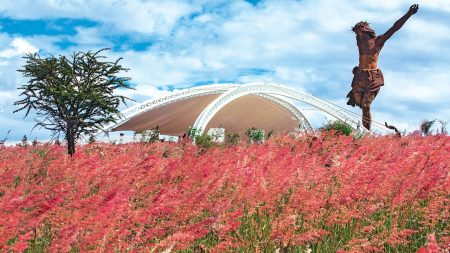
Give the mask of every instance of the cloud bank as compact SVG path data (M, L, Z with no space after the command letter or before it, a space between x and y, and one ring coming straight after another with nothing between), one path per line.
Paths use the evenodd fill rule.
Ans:
M217 1L130 1L108 0L98 1L76 0L69 1L49 0L34 1L33 0L1 1L0 8L2 24L0 31L0 72L2 79L0 86L0 136L9 129L15 129L10 138L20 139L23 134L28 134L33 125L32 118L20 119L24 115L12 114L12 104L18 94L16 88L26 81L16 71L23 63L23 53L38 51L43 54L69 54L75 50L94 50L105 47L114 49L107 54L113 58L123 57L123 65L131 69L128 74L137 90L125 92L138 101L165 94L169 90L197 85L222 82L274 82L284 84L308 92L359 113L358 109L346 107L345 96L349 89L352 77L351 70L357 63L358 57L355 39L350 27L361 20L367 20L379 34L384 32L416 2L408 1L371 0L355 1L342 0ZM438 118L450 122L450 71L450 2L446 0L421 1L419 12L408 21L403 28L388 41L380 56L379 67L384 71L386 83L373 105L373 118L378 121L386 121L409 131L416 129L421 120ZM48 135L43 131L30 134L43 139Z

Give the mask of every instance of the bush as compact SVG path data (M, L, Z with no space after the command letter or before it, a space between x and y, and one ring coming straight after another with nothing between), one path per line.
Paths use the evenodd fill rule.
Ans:
M200 129L190 128L188 132L188 134L189 138L193 139L195 144L200 148L200 153L202 153L209 149L210 148L216 145L212 137L209 135L205 133L201 133L201 131Z
M216 144L214 142L212 137L205 133L204 133L200 135L197 135L195 138L195 144L199 146L199 147L204 149L207 150Z
M141 137L140 142L143 143L154 143L159 141L160 134L159 125L158 125L150 130L148 130L141 132Z
M250 139L248 140L250 144L255 143L260 143L264 142L264 131L260 129L253 127L247 129L245 135Z
M240 142L240 135L237 133L232 133L234 134L230 134L226 135L225 142L228 145L238 145Z
M353 128L347 123L343 121L337 120L338 121L329 122L321 128L321 130L326 131L334 131L334 133L339 135L340 134L347 136L351 135L353 131Z

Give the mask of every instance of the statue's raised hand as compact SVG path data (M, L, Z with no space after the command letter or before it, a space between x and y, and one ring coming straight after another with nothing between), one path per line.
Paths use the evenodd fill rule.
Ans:
M418 9L419 9L419 5L417 4L413 4L410 8L408 12L409 13L412 15L416 13L417 13Z

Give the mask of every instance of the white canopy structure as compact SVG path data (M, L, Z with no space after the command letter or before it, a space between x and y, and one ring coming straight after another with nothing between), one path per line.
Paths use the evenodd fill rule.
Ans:
M192 128L205 132L212 128L224 128L227 133L244 133L247 128L254 127L267 131L272 130L276 133L286 133L296 131L312 132L313 128L305 116L291 101L300 101L310 105L338 119L346 122L354 128L358 128L362 131L368 131L359 124L360 116L351 113L331 103L301 91L278 84L253 83L239 85L233 84L221 84L200 86L176 91L167 96L148 100L132 107L122 112L123 116L117 123L107 126L103 131L132 131L139 132L159 126L161 134L178 136L182 135Z

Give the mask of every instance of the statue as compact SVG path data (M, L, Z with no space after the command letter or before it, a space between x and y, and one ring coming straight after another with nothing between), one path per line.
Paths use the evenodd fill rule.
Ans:
M376 35L367 22L359 22L351 29L356 35L357 44L359 52L359 65L353 68L354 77L352 83L352 89L347 95L348 100L347 104L353 106L357 105L361 108L363 113L362 118L363 126L369 130L371 126L371 119L370 106L380 90L380 87L384 85L384 80L382 72L377 66L378 56L385 42L397 31L402 27L409 18L417 12L419 7L418 4L413 4L406 14L397 21L394 24L387 32L379 36Z

